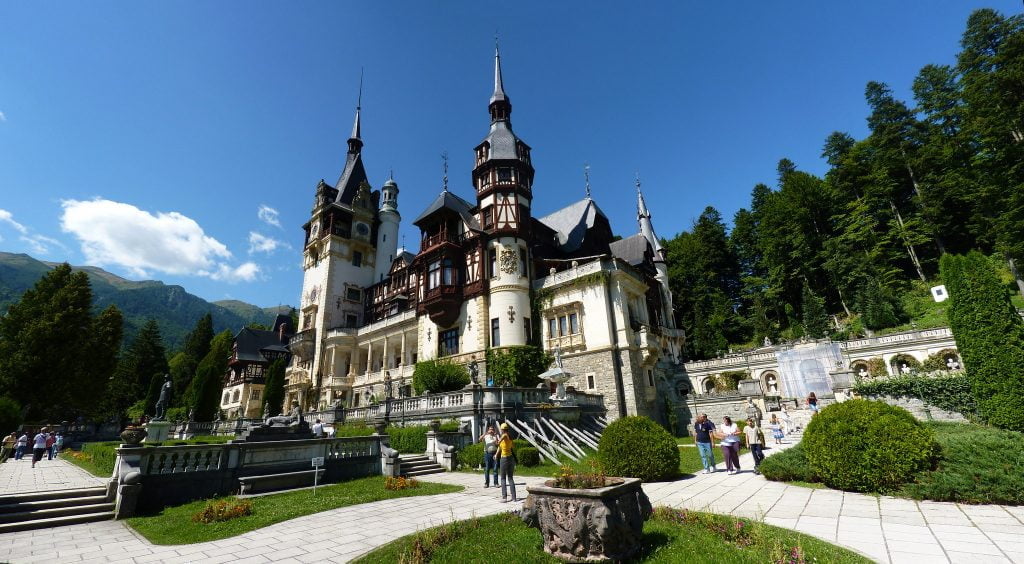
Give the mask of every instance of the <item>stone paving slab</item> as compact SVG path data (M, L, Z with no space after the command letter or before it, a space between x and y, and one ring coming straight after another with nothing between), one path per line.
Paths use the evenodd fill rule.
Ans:
M105 485L106 480L95 476L70 463L59 458L52 460L43 459L37 463L35 468L31 468L31 457L28 456L16 462L13 458L0 465L0 499L4 496L31 492L81 488Z

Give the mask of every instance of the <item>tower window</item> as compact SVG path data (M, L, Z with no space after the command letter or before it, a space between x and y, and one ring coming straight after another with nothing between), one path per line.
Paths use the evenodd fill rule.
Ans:
M595 379L594 374L588 374L587 377L588 389L594 389L595 387Z
M450 259L443 259L442 280L442 285L456 285L456 271L453 265L453 261Z
M385 242L387 238L386 233L384 234L382 234L382 241Z
M482 216L483 227L486 229L492 228L494 223L493 218L493 206L489 206L483 209Z
M524 324L524 329L525 341L528 345L530 343L532 335L532 326L529 318L525 317L523 318Z
M525 248L521 247L519 248L520 268L520 275L524 277L528 277L527 264L527 252Z
M500 346L500 318L492 318L491 321L491 346L494 347Z
M511 182L513 176L511 168L507 167L502 167L498 169L498 182Z
M357 251L353 251L352 262L353 266L357 267L361 267L363 257L361 252Z
M655 384L654 383L653 372L652 370L647 370L648 383L652 388Z
M497 262L497 250L492 248L488 250L489 265L488 268L488 275L491 279L498 275Z
M363 299L362 298L361 290L358 288L350 287L346 289L346 301L359 302Z
M432 289L438 287L440 284L440 261L436 261L429 264L428 267L427 288Z

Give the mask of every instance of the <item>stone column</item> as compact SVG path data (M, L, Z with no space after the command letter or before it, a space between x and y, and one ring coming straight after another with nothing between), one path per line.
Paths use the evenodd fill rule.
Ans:
M406 349L407 343L407 333L403 330L401 334L401 341L400 362L400 366L404 366L408 361Z
M369 380L369 375L372 370L372 354L373 350L372 341L367 342L367 358L365 370L365 374L367 375L367 380Z
M382 370L389 368L389 361L388 338L386 334L383 339L382 367Z

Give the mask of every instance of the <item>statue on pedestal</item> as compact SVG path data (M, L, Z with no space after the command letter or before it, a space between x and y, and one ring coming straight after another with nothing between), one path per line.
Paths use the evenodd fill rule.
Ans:
M302 422L302 411L297 402L292 402L292 408L287 416L283 414L273 417L266 418L263 423L269 427L287 427Z
M747 404L746 413L748 419L752 419L754 421L756 426L760 427L762 419L762 411L754 402L752 398L747 398Z
M171 376L170 374L165 374L165 381L161 388L158 401L156 403L154 421L164 421L166 418L166 412L169 404L173 386Z

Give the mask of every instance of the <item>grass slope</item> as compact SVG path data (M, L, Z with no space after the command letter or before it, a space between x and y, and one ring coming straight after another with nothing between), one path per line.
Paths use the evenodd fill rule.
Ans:
M291 519L338 508L388 499L452 493L464 490L461 486L420 481L418 487L395 491L384 489L384 477L375 476L353 480L317 488L315 497L312 490L301 490L249 498L253 505L253 514L227 521L205 524L192 521L192 516L204 508L209 501L203 500L164 509L156 514L128 518L127 523L151 542L159 545L190 544L227 538Z
M678 564L713 562L717 564L787 562L793 548L801 550L807 562L864 563L871 561L852 552L803 534L745 520L743 527L749 527L749 536L738 543L718 531L735 531L738 520L723 516L689 513L692 523L679 523L666 517L666 512L660 511L644 525L642 544L636 562ZM467 562L502 562L555 564L563 562L544 553L540 531L528 527L514 514L505 513L446 525L401 538L354 561L360 564L407 562L421 562L461 564Z

